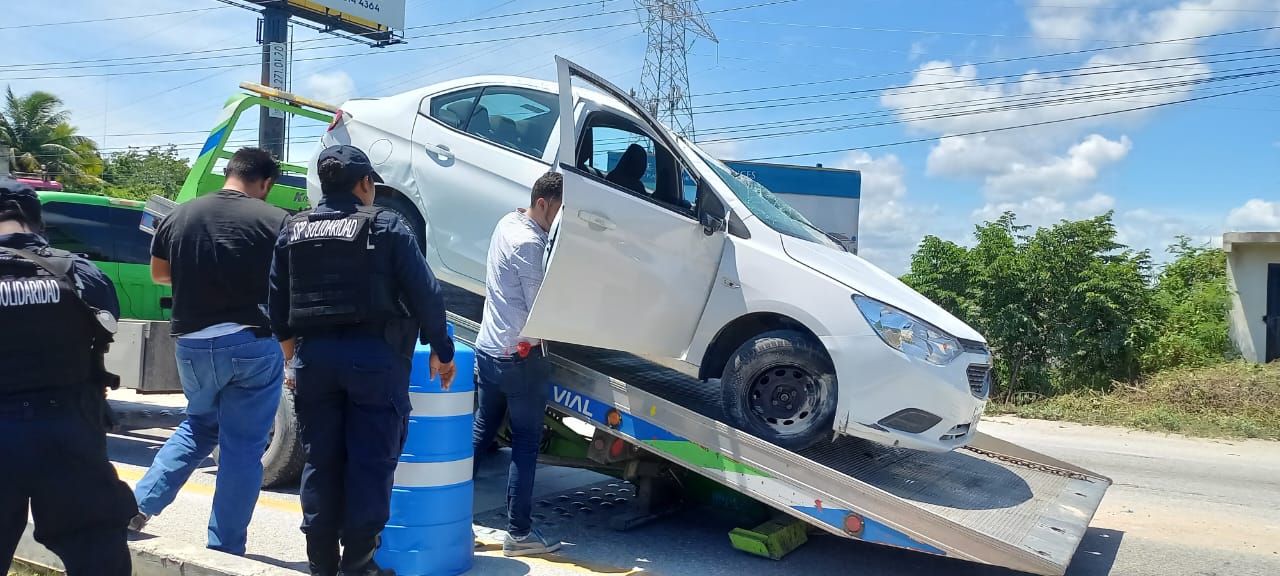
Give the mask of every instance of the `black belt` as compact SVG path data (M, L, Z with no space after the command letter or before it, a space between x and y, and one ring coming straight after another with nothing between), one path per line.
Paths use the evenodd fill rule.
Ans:
M331 337L356 336L384 337L386 333L386 323L382 322L367 323L308 328L297 333L299 337L320 337L327 336Z

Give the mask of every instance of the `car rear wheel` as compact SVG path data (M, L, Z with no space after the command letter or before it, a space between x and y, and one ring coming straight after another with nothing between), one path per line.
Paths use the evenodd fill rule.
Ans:
M415 236L419 250L424 254L426 241L424 220L420 212L407 197L391 188L379 186L374 201L375 205L391 209L400 214Z
M733 426L776 445L795 451L809 447L821 441L832 433L837 397L837 385L833 367L825 352L812 338L794 330L777 330L760 334L741 345L728 359L721 382L725 410Z

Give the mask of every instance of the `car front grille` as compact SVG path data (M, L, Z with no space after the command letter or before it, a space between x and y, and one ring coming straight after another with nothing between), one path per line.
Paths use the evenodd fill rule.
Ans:
M971 428L971 424L962 424L953 427L945 434L940 437L940 441L947 442L961 438L969 434Z
M967 376L970 389L972 394L977 398L985 400L990 392L991 382L991 367L988 365L972 364L967 369Z

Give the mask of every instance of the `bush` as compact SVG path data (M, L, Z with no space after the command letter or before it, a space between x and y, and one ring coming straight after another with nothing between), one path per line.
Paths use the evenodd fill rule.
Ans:
M969 249L930 235L923 238L904 281L983 333L993 349L997 387L992 394L1006 403L1023 391L1050 396L1085 390L1108 392L1116 382L1133 384L1147 375L1171 368L1212 366L1233 358L1227 323L1229 301L1223 250L1194 245L1184 236L1168 249L1175 259L1156 274L1149 254L1117 243L1111 212L1090 219L1064 222L1030 232L1011 212L975 228L976 245Z

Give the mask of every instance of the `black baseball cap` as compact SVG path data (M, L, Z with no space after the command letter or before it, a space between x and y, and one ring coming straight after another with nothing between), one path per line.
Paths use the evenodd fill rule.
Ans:
M0 176L0 211L12 210L16 209L22 213L24 223L34 229L42 229L43 227L41 203L34 189L29 185L5 176Z
M372 175L374 182L380 183L384 182L380 175L375 171L367 155L357 147L349 145L334 145L323 150L319 155L317 166L329 159L335 159L340 162L343 168L343 178L338 182L322 182L322 191L326 193L333 191L349 192L351 187L359 180L367 175Z

